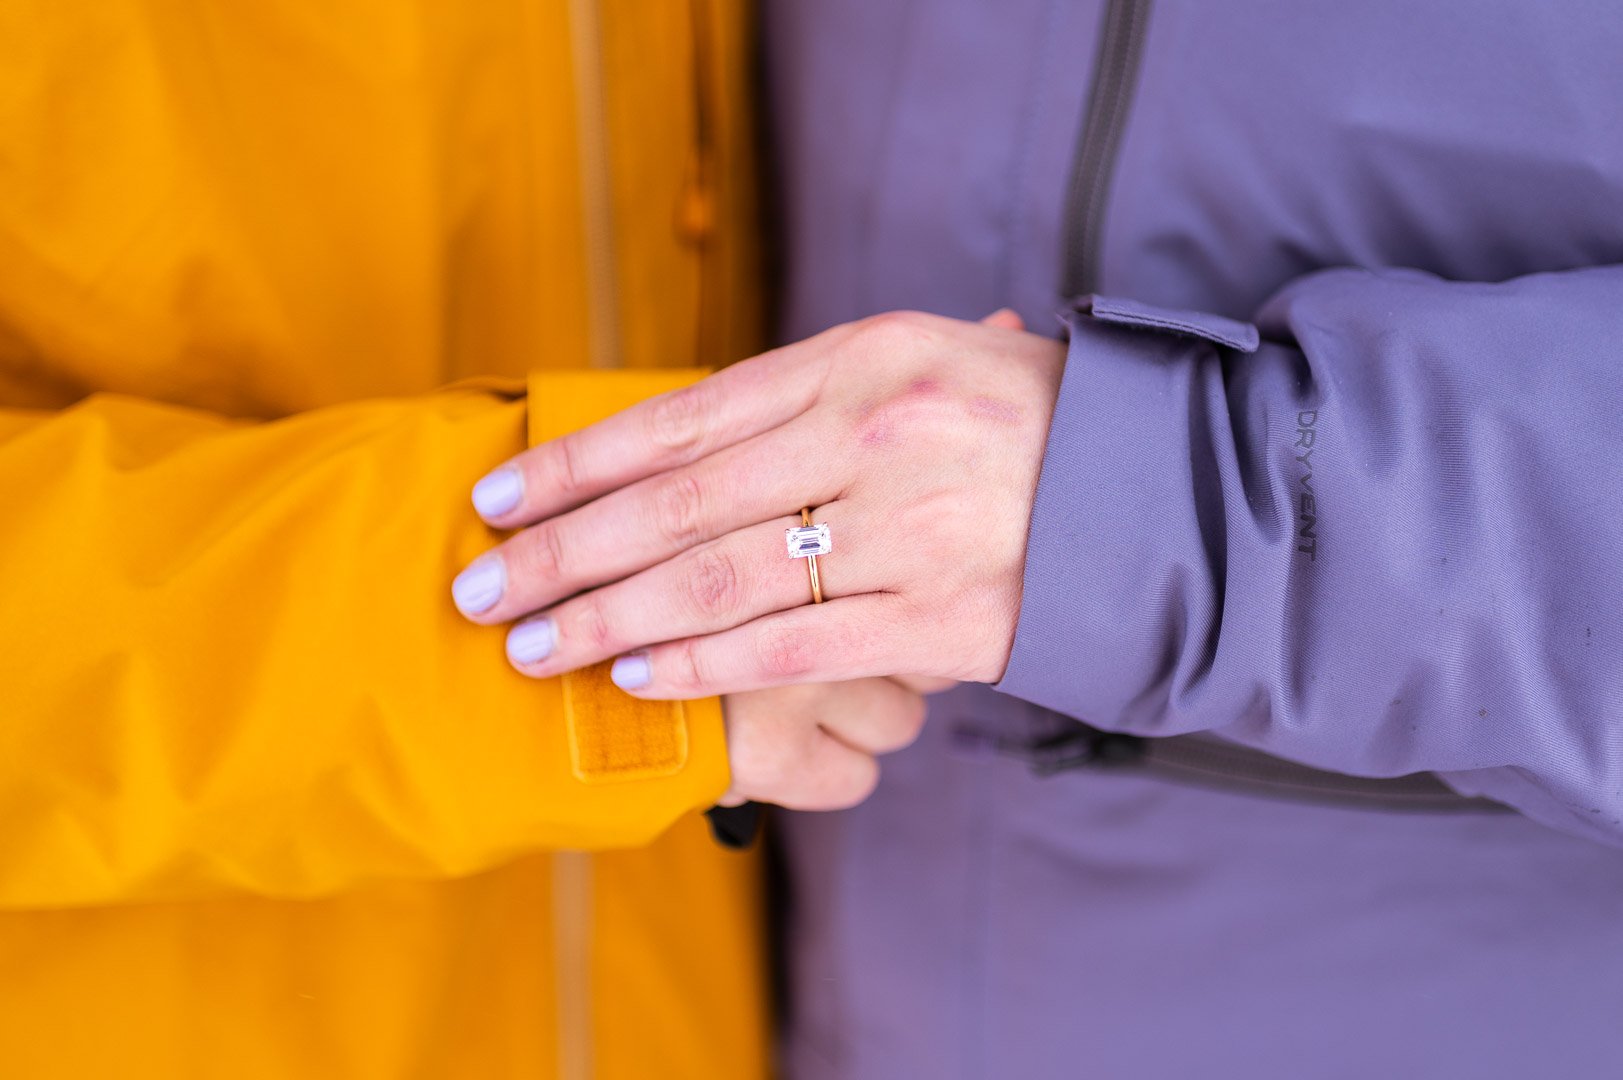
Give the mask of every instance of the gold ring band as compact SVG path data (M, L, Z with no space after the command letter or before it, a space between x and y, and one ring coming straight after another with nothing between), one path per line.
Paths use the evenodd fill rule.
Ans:
M816 605L824 602L820 579L818 563L818 557L814 554L806 557L813 600ZM811 516L809 507L803 507L800 512L803 526L808 527L812 526Z

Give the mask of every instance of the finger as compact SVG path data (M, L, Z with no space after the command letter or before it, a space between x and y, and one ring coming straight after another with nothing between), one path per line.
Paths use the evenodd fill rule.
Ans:
M505 528L522 526L579 506L610 491L698 459L778 426L809 409L823 381L818 375L826 351L817 337L739 362L695 384L662 394L579 431L531 448L495 469L473 487L475 509L490 523Z
M746 770L735 781L734 792L744 799L773 803L793 810L822 811L846 809L859 804L871 795L879 782L880 766L875 757L845 745L824 732L813 728L814 734L798 746L788 771L774 771L761 776Z
M910 691L890 678L868 678L837 684L839 692L827 695L816 702L816 722L829 734L850 747L871 755L880 755L897 751L911 745L921 732L926 717L926 704L922 696Z
M829 735L806 712L808 706L831 700L849 700L853 694L845 687L803 687L809 693L785 699L781 691L736 695L725 700L725 712L728 748L732 779L726 801L752 799L804 810L830 810L856 805L870 794L878 780L879 767L873 756L852 747Z
M800 524L800 517L784 517L737 531L687 551L624 580L582 593L514 626L507 637L507 656L523 673L546 678L652 644L722 631L771 613L812 602L806 560L787 556L784 530ZM885 587L885 563L859 539L878 532L854 527L848 503L837 502L818 508L817 520L851 542L819 560L821 584L827 596L849 596Z
M952 688L959 685L959 681L954 679L928 676L906 675L891 675L891 679L912 692L922 695L932 695Z
M717 634L670 642L619 657L610 672L617 685L636 696L653 699L689 699L786 685L844 681L900 670L928 670L928 657L908 655L895 645L909 638L905 606L894 593L870 593L776 613Z
M789 424L674 471L632 484L576 510L527 528L473 562L453 584L453 594L463 614L481 624L507 621L555 603L578 592L618 580L738 528L776 518L805 505L817 506L835 499L846 485L848 464L831 454L817 424Z
M1026 327L1022 317L1012 309L1005 307L994 312L980 320L981 325L995 328L1019 331L1023 331Z

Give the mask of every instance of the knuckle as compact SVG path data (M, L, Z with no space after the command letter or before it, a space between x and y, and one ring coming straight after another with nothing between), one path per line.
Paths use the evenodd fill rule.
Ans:
M734 613L741 607L743 598L740 574L734 557L718 546L696 552L692 558L687 585L687 594L696 614L702 618L713 619Z
M931 387L915 386L901 391L888 399L867 407L857 416L854 433L857 444L866 448L890 449L901 446L937 445L944 424L954 418L944 415L943 404L932 396Z
M948 372L925 365L873 398L853 408L851 415L854 439L860 446L905 447L939 453L942 449L961 445L964 428L964 406Z
M705 672L703 663L699 653L697 639L688 639L680 644L672 653L669 679L677 688L688 691L699 690L706 686Z
M597 593L590 593L579 598L570 621L573 638L580 644L588 647L595 653L605 654L619 651L621 643L617 641L602 598Z
M532 528L526 535L528 540L521 548L526 576L547 580L558 580L563 578L565 570L565 546L559 529L550 522Z
M568 496L582 492L586 485L578 442L573 436L565 436L552 443L552 451L547 457L549 474L548 483Z
M654 447L672 456L685 457L693 453L701 443L703 436L703 422L706 410L704 392L695 386L676 390L657 400L649 411L647 437Z
M935 340L935 329L929 316L916 311L904 310L895 310L871 316L861 321L860 328L863 335L881 343L893 345L922 344Z
M760 635L756 646L758 667L763 676L772 681L792 681L808 674L812 669L816 658L811 639L804 635L789 631L780 630Z
M706 502L706 494L703 486L692 472L684 470L661 482L654 503L658 520L655 525L670 544L678 548L687 548L701 538Z

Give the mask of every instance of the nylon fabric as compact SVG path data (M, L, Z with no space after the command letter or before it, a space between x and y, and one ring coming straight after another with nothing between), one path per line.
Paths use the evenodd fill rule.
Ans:
M717 850L699 814L728 783L718 703L642 708L608 686L580 683L571 694L604 728L637 717L683 736L686 750L607 785L577 776L561 680L525 680L505 662L500 629L469 626L450 605L451 576L495 539L467 505L472 482L529 443L536 401L600 416L755 348L760 313L742 4L616 4L602 21L601 56L572 56L566 5L273 1L203 7L134 0L61 4L27 1L0 9L0 566L0 972L0 1072L34 1080L93 1077L554 1077L565 1016L600 1077L765 1076L767 1056L756 857ZM592 62L606 99L617 265L651 267L612 308L670 331L610 360L646 371L552 386L530 375L586 367L591 349L574 73ZM709 158L701 189L713 210L701 243L676 225L703 112ZM622 849L590 856L590 892L560 897L550 849ZM648 33L682 44L659 66L634 62ZM556 968L559 926L583 968Z

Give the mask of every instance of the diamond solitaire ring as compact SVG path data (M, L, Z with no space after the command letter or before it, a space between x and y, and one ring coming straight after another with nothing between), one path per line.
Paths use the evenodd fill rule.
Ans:
M814 603L820 604L824 600L819 575L818 556L830 554L832 547L828 524L813 524L809 507L803 507L800 512L802 523L801 527L792 527L786 530L786 540L788 555L793 558L805 558L807 562L812 593Z

